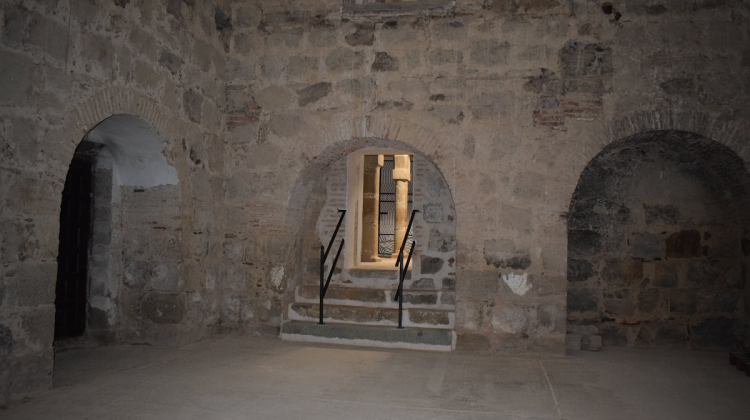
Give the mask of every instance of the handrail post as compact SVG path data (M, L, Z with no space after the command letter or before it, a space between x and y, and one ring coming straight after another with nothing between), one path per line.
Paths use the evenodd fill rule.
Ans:
M325 253L324 248L321 244L321 260L319 272L320 279L319 302L319 325L324 325L323 317L324 305L324 270L325 264L324 257Z
M399 301L398 324L397 329L403 329L403 298L404 294L403 289L403 285L405 278L414 250L416 246L416 242L414 239L412 242L412 249L408 257L405 266L402 260L401 266L399 269L400 276L399 277L399 286L397 290L397 293Z
M421 210L416 209L414 210L413 210L405 233L404 240L402 243L397 259L396 264L394 265L399 266L399 263L402 263L403 255L404 248L415 216L417 212L421 213Z
M344 244L343 238L329 273L327 281L325 281L325 264L330 251L346 213L347 210L337 209L338 213L342 213L327 248L321 245L321 251L319 275L320 279L319 300L319 320L318 325L324 325L324 298L337 262Z

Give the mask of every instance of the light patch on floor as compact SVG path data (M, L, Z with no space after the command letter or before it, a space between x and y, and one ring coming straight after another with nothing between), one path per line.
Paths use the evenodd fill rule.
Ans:
M750 379L729 364L725 353L606 348L600 352L573 352L564 357L507 356L459 351L445 353L405 350L341 347L332 345L291 342L252 336L223 336L177 348L163 348L148 346L119 346L58 352L55 361L55 387L25 402L0 411L2 420L143 419L287 419L512 420L672 420L708 420L745 419L750 411Z

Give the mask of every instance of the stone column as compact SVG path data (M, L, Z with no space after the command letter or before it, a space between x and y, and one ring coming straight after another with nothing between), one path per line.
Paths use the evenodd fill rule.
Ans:
M395 200L394 241L394 251L393 256L397 257L403 242L408 223L408 198L409 183L411 180L411 161L409 155L394 155L394 162L393 178L396 186Z
M365 155L364 161L362 225L362 237L361 262L376 262L381 260L378 257L378 232L379 210L379 191L380 169L383 165L383 155Z

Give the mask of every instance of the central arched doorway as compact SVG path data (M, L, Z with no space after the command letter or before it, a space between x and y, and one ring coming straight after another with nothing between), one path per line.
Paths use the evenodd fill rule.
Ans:
M424 155L403 143L378 139L360 139L344 143L337 154L315 174L305 178L310 192L306 200L300 203L304 216L300 229L298 264L304 270L298 270L287 286L284 321L281 330L283 339L389 347L449 350L455 346L456 213L451 192L440 170ZM395 296L398 280L394 254L399 243L387 244L388 240L379 225L383 219L380 213L392 198L380 196L379 189L383 182L380 170L387 159L394 159L394 171L387 171L395 181L403 183L404 207L418 210L405 249L415 240L412 261L404 286L404 330L397 330L398 306ZM338 209L347 209L346 217L334 243L334 254L342 238L346 238L346 249L333 274L330 287L325 295L324 318L326 325L317 325L319 310L319 276L320 246L328 244L339 219ZM377 253L374 259L362 258L368 249L363 241L374 240L370 251ZM374 230L368 237L364 232L368 225ZM326 260L328 271L333 260L332 256ZM370 171L368 165L377 167L377 172ZM394 232L399 232L396 220Z

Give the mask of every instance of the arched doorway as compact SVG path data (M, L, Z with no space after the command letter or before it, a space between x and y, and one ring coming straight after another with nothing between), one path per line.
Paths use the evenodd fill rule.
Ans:
M690 132L660 131L631 137L611 144L590 162L581 175L570 205L568 221L568 331L578 335L600 335L605 346L665 346L699 348L727 348L737 344L743 333L745 273L750 252L747 215L750 178L743 162L733 151L718 143Z
M77 147L66 177L61 209L55 308L55 340L80 336L104 343L122 338L129 341L148 317L148 309L155 305L148 299L155 291L178 293L180 256L179 243L179 195L177 171L166 159L163 153L163 141L147 121L130 115L120 114L107 118L90 130ZM158 316L154 322L164 318L176 318L175 311L153 310ZM143 217L153 220L160 229L143 223ZM178 307L172 301L162 306Z
M305 211L300 225L298 269L288 283L282 337L293 340L332 342L378 346L449 350L455 346L455 333L456 214L451 192L440 170L425 156L404 144L376 139L361 139L342 145L338 154L313 176L305 178L310 193L300 205ZM392 244L388 243L389 225L381 229L375 224L373 250L377 251L376 262L363 259L363 226L376 220L380 223L385 217L378 216L369 222L363 204L369 193L371 201L385 213L390 200L397 198L379 197L379 187L370 192L364 178L371 175L382 183L381 175L367 174L367 162L377 162L380 155L381 168L390 157L400 156L411 163L412 175L397 175L401 181L408 178L412 192L410 206L422 211L415 216L411 239L416 240L410 271L404 284L404 324L407 337L393 335L398 316L395 292L398 283ZM325 300L324 315L326 326L318 326L319 275L320 245L327 245L336 228L339 217L338 209L347 209L346 218L334 242L334 249L345 236L347 246L335 270ZM332 255L326 262L326 270L330 269Z

